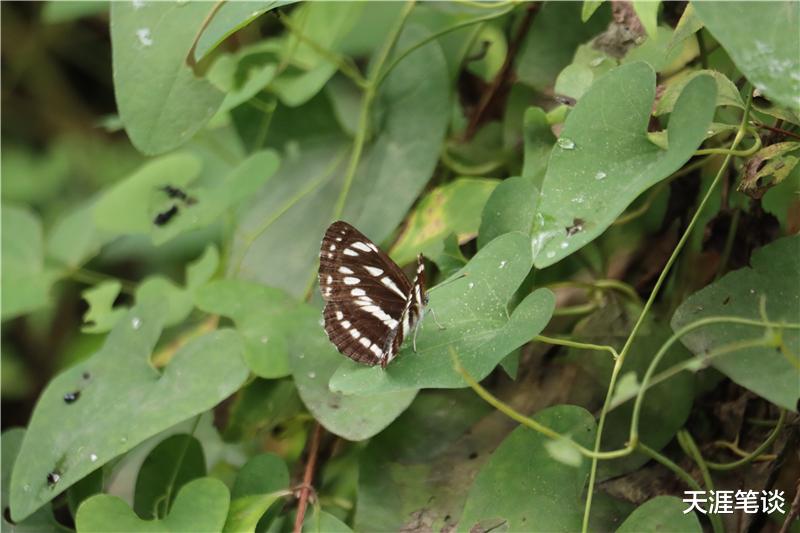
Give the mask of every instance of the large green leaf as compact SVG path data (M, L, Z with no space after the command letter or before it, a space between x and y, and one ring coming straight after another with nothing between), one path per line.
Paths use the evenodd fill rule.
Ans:
M46 306L48 302L50 285L55 278L54 274L45 268L42 231L41 223L34 213L24 208L5 205L2 208L2 308L0 315L5 319L27 313Z
M164 153L186 142L213 116L225 96L206 80L197 77L187 62L190 51L205 19L215 7L214 3L199 2L177 3L149 2L114 2L111 6L111 31L115 95L121 119L134 146L146 154Z
M167 437L150 452L140 468L136 482L134 497L134 509L139 517L149 520L167 515L179 490L189 482L206 475L206 463L201 443L192 435L182 433Z
M511 313L508 308L509 300L528 274L531 267L530 246L525 234L509 233L496 239L481 249L451 282L443 285L431 293L429 306L445 329L438 329L433 319L427 319L417 341L417 353L413 353L410 338L396 359L385 369L361 365L349 360L343 361L330 383L331 388L348 394L423 388L452 388L465 387L466 383L454 369L449 353L450 348L455 349L464 367L475 379L483 379L506 355L526 342L541 331L550 319L554 308L554 296L548 289L540 289L526 296Z
M346 358L338 352L328 339L321 324L321 311L305 306L299 310L295 318L296 332L290 339L290 364L294 380L303 401L316 420L333 433L350 440L362 440L373 436L382 430L404 411L418 393L416 389L382 393L352 394L346 395L330 390L328 384L335 371Z
M798 324L800 305L800 286L797 282L797 274L800 270L800 237L792 236L780 239L756 251L751 258L752 268L744 268L730 273L686 299L673 315L672 328L677 330L700 319L715 316L732 316L759 320L761 301L765 303L766 315L770 321ZM779 349L769 346L742 349L711 359L710 364L736 382L779 406L796 411L800 397L800 368L797 356L800 351L800 329L784 329L780 331L784 347ZM683 337L682 341L693 352L699 356L736 342L761 339L765 333L763 327L727 323L704 326Z
M233 275L259 281L270 286L281 288L298 297L305 295L315 271L321 237L334 216L334 205L342 190L349 146L342 142L340 130L331 131L329 123L336 123L329 105L315 99L298 109L293 119L270 126L276 133L269 143L280 148L290 147L281 170L270 180L270 191L259 199L237 230L237 241L234 248ZM369 232L374 241L381 242L393 232L431 176L437 161L448 118L448 84L445 60L435 40L409 54L392 72L381 85L372 113L380 118L374 142L370 146L348 191L342 218ZM413 25L405 30L396 48L401 49L424 38L428 33ZM307 116L312 108L315 121L326 121L324 126L308 123Z
M800 109L800 34L797 29L800 18L800 4L794 1L772 2L696 2L692 4L697 15L710 33L719 41L739 69L755 87L775 102L796 111Z
M423 391L406 411L382 433L374 438L360 456L358 468L358 496L354 524L357 531L398 531L410 529L414 523L438 531L457 522L473 478L506 433L506 429L499 430L497 423L478 423L492 409L470 390L450 391Z
M240 387L249 373L241 359L245 347L239 335L229 330L221 330L204 335L189 342L174 355L169 365L160 371L151 366L149 357L160 334L168 310L161 299L148 298L139 302L113 329L101 350L88 359L64 372L52 380L41 396L35 409L12 478L11 502L12 516L16 519L23 519L71 485L108 461L132 448L147 438L181 421L211 408ZM55 483L48 484L48 475L55 473L58 477Z
M84 502L79 508L75 519L77 531L102 533L119 532L167 532L196 533L200 531L220 531L224 525L229 506L230 498L227 487L219 479L205 477L193 481L185 485L178 494L168 516L161 520L141 520L121 498L104 494L95 496Z
M534 529L538 531L580 531L583 509L583 493L591 461L578 455L580 462L575 466L560 462L552 454L551 439L521 425L506 438L477 476L469 494L459 525L459 531L470 531L477 523L491 519L495 525L503 524L507 531L522 531ZM588 448L594 440L595 426L594 416L578 406L558 405L539 412L533 419Z
M635 533L643 531L668 531L676 533L699 533L703 531L697 516L693 513L685 513L687 506L681 499L671 496L657 496L638 507L625 521L616 532L619 533Z
M538 222L533 238L534 263L539 268L544 268L571 254L601 234L638 195L682 166L692 155L704 138L714 112L716 92L714 80L707 76L698 76L687 84L670 116L668 129L669 147L664 151L649 141L647 131L655 92L655 73L647 64L638 62L620 66L596 81L569 115L550 159L541 194Z

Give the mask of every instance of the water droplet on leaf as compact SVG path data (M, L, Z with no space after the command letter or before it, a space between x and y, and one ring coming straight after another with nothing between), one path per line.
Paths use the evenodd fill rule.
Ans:
M567 150L571 150L575 148L575 144L572 140L567 138L561 137L562 138L558 138L557 143L560 148Z
M96 454L92 453L89 457L91 462L96 462L98 458Z
M66 393L63 397L63 401L68 404L71 404L78 400L80 396L81 392L81 391L77 390L72 392Z

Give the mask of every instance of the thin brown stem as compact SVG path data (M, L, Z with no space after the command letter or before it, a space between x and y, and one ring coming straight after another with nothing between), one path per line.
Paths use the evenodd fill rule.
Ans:
M312 484L322 433L322 426L316 422L312 435L302 483L299 490L299 499L297 513L294 526L294 533L301 533L305 517L309 496L312 491Z
M483 94L479 103L469 122L464 136L466 141L473 137L482 121L484 114L501 89L508 84L512 69L515 57L525 36L527 33L540 6L539 1L528 4L522 20L514 37L509 46L504 63L488 88Z

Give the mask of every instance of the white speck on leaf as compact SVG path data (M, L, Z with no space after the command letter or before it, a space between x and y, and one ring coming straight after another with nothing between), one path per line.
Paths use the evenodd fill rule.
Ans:
M474 287L474 283L473 282L469 282L468 284L468 288L471 289Z
M134 9L137 10L143 7L144 7L145 3L143 0L133 0L132 3Z
M569 245L570 244L566 241L563 241L560 245L560 246L562 249L566 249Z
M266 344L268 341L269 340L267 336L263 336L260 339L260 341L262 344Z
M308 373L308 377L311 379L314 379L316 376L315 371L314 373L313 371Z
M141 326L141 321L142 320L137 317L133 317L131 321L132 328L137 331Z
M607 174L606 173L602 171L598 171L595 175L595 179L598 180L602 180L606 178L607 176Z
M557 143L560 148L567 150L571 150L575 148L575 144L572 140L567 138L561 137L562 138L558 138Z
M91 462L96 462L98 458L96 454L92 453L89 457Z
M500 263L499 268L504 268L506 266L507 262L506 260L502 260Z
M548 251L546 255L547 258L552 258L556 255L554 251Z
M147 47L151 46L153 44L153 40L151 36L150 28L140 28L136 30L136 34L142 46Z

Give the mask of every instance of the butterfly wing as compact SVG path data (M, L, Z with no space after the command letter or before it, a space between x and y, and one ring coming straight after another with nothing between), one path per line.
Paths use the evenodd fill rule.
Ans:
M336 221L328 228L323 239L320 252L319 282L322 295L326 302L324 318L326 332L339 351L356 361L372 365L380 364L385 365L395 355L403 336L404 317L408 315L408 302L411 298L414 288L400 268L366 236L346 222Z

